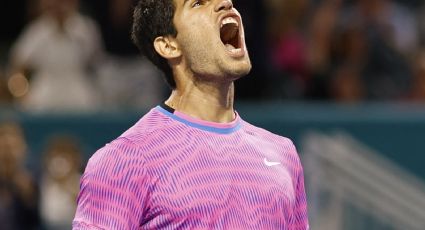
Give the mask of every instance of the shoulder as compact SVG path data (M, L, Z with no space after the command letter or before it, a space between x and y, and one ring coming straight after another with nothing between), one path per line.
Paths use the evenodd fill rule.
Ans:
M160 112L155 108L154 108L145 115L137 122L131 127L123 133L120 137L126 139L131 142L135 145L140 147L144 147L148 144L159 141L169 134L171 128L175 125L172 119L171 119Z
M143 154L139 153L139 148L126 138L118 138L97 151L90 159L85 171L80 182L80 191L77 200L78 205L74 221L74 229L135 229L135 226L139 226L139 222L148 204L149 192L155 183L144 165Z
M145 163L145 158L150 152L154 152L165 138L163 137L167 132L168 125L169 121L158 113L153 109L145 115L136 123L117 138L96 151L90 159L86 170L92 170L98 167L116 165L128 163L128 161L135 161L139 165Z
M137 155L137 146L131 141L125 138L123 138L119 137L104 146L96 151L89 160L88 166L89 165L96 164L105 162L106 164L110 159L110 158L114 159L125 158L129 156L130 155Z
M273 133L263 128L258 127L248 123L244 121L244 129L246 134L254 137L257 143L262 146L269 146L276 150L280 155L283 158L292 165L296 165L297 167L301 165L301 163L297 149L294 143L290 138Z
M97 27L97 25L95 21L90 17L82 14L81 13L77 13L73 15L68 19L68 23L78 24L76 25L81 26Z
M260 138L280 145L285 146L288 148L295 148L295 146L293 142L290 138L276 134L263 128L253 125L245 121L243 121L244 123L245 131L252 135L254 135Z
M66 25L66 29L69 33L69 34L73 36L77 36L78 39L81 39L87 42L98 42L100 34L100 30L98 26L94 20L87 16L78 13L71 16L67 19Z
M83 176L81 181L87 182L100 181L104 182L112 178L118 178L123 176L128 177L133 177L137 175L144 174L143 169L144 162L143 155L135 144L124 138L119 138L115 140L96 151L91 157L88 162ZM132 172L124 175L124 171Z
M38 40L41 38L45 37L52 31L53 25L52 21L47 17L42 16L38 18L26 25L20 35L17 41L17 43L21 43L25 42L30 43L34 43L34 40Z
M36 31L41 30L52 27L54 24L54 23L51 18L50 18L46 16L39 16L39 17L28 23L25 28L26 31Z
M137 193L141 186L147 186L151 183L153 179L146 165L145 156L142 149L131 141L125 138L120 137L95 152L88 162L80 181L80 196L90 196L98 194L100 190L105 191L116 196L138 196Z

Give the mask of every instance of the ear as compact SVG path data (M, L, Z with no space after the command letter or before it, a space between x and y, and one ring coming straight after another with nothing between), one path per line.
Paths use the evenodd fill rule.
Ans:
M157 53L166 59L172 59L181 56L181 50L180 50L177 42L173 37L169 36L159 36L161 37L157 37L154 41L154 47Z

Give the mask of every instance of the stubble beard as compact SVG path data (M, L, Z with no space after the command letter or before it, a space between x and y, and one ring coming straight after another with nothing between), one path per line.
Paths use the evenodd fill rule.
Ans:
M202 78L197 80L202 80L224 82L232 82L248 74L252 68L250 59L247 52L246 57L241 60L236 60L228 56L225 51L221 51L222 47L218 46L217 48L208 50L202 46L190 45L186 50L186 59L188 66L195 76L195 77Z

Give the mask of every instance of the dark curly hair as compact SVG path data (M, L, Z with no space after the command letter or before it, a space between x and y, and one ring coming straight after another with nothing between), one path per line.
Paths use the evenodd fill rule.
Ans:
M176 84L173 77L172 70L166 59L159 55L155 50L154 45L154 41L157 37L169 35L176 36L177 32L173 23L175 8L173 0L139 0L135 8L133 16L133 23L131 37L133 41L142 53L144 55L165 74L166 81L171 88L175 90Z

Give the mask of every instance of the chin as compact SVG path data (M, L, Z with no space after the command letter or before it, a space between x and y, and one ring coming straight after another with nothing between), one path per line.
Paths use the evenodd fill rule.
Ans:
M228 74L237 78L239 78L244 76L248 74L251 70L252 66L249 60L246 61L246 62L233 65L228 73Z
M241 69L234 72L233 75L238 78L243 77L249 74L251 69L252 68L247 68L245 69Z

